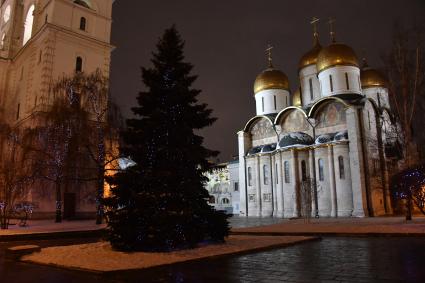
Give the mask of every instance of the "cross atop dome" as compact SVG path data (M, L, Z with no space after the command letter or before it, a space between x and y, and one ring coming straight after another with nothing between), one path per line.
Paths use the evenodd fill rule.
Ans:
M274 47L272 45L268 44L268 46L266 50L268 63L268 68L273 68L272 59L272 51Z
M334 28L334 24L336 21L334 18L330 17L328 22L330 30L330 33L331 43L335 43L336 41Z
M319 44L319 40L318 27L318 23L320 20L319 18L313 17L310 23L313 27L313 34L314 40L313 45L315 46Z

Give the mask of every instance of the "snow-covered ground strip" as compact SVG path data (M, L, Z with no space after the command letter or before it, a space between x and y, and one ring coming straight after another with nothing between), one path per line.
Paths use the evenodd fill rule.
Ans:
M28 220L28 226L22 227L14 223L18 222L13 220L10 222L16 225L10 225L8 230L0 230L0 236L5 235L20 235L25 234L44 233L48 233L74 231L91 231L105 228L107 226L105 224L101 225L96 225L94 220L63 221L62 223L54 223L54 220Z
M25 256L21 259L24 261L42 264L46 264L59 266L67 268L80 269L101 272L135 269L140 269L212 257L249 252L269 248L280 247L317 239L313 237L283 236L230 236L225 244L206 245L195 249L184 250L167 253L153 253L139 252L129 253L114 251L108 242L100 242L87 244L68 246L43 248L40 252Z

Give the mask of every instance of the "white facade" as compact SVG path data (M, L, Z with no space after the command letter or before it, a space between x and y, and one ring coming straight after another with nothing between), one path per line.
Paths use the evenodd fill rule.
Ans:
M321 91L321 97L330 96L340 94L362 94L361 84L360 77L360 71L359 67L351 66L335 66L322 71L318 75Z
M259 92L255 94L256 107L256 111L257 115L260 115L278 113L282 109L288 107L290 104L290 95L287 90L279 89L270 89L268 90L264 90Z
M395 140L390 138L393 128L387 88L375 71L369 71L362 79L358 61L353 51L346 45L332 43L326 51L317 55L324 61L312 64L309 55L306 66L300 67L299 73L302 107L293 107L284 100L290 92L280 89L267 88L268 85L288 85L284 78L280 81L274 77L257 82L254 89L263 88L255 95L256 105L256 116L250 119L243 129L238 133L240 196L240 215L251 217L281 217L288 218L304 216L335 217L359 217L385 215L392 212L388 186L387 163L397 159L387 153L386 146L392 146ZM362 89L363 78L369 83ZM274 96L280 97L275 101Z
M316 65L310 65L301 69L299 73L300 79L300 83L302 99L302 105L305 106L312 103L320 98L321 91L320 93L320 84L317 75L317 69Z

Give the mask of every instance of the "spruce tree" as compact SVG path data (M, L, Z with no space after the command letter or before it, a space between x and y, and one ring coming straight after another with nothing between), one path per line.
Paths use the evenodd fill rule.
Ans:
M157 45L157 51L153 53L152 68L142 68L142 77L147 90L139 93L137 100L139 106L132 108L136 118L127 120L127 128L122 135L124 143L120 152L129 157L137 164L119 172L108 180L112 188L112 197L106 200L109 238L113 247L120 250L166 251L177 249L195 247L198 243L206 241L223 242L229 231L227 217L224 213L216 211L207 203L209 196L204 186L206 178L203 174L210 166L208 158L215 156L219 153L203 147L203 138L195 133L199 130L210 125L217 119L211 117L212 110L197 100L200 91L191 87L197 76L191 75L192 65L184 61L183 49L185 44L174 26L167 29Z

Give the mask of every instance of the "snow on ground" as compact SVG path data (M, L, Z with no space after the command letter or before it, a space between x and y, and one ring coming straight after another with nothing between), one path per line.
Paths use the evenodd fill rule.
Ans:
M106 224L100 225L96 225L94 219L92 220L64 221L60 223L54 223L54 220L30 220L27 222L29 226L21 227L17 225L18 221L12 220L11 223L12 223L7 230L0 230L0 236L5 235L19 235L23 234L46 233L60 232L81 231L89 231L101 229L106 227Z
M206 245L195 249L184 250L167 253L154 253L138 252L130 253L113 251L109 242L101 242L79 245L44 248L40 252L22 257L22 261L60 266L68 268L80 269L105 272L106 271L112 271L134 269L140 269L186 261L223 255L236 254L268 248L281 247L306 241L317 239L313 237L283 236L230 236L225 244Z

